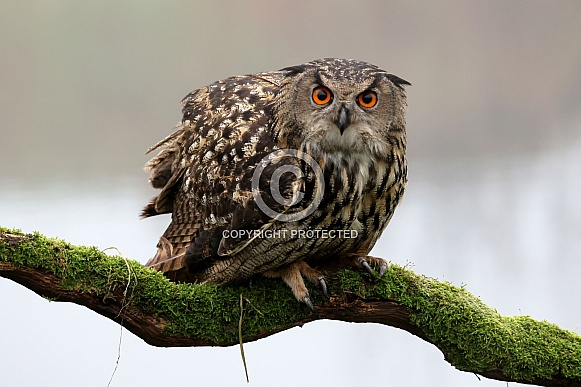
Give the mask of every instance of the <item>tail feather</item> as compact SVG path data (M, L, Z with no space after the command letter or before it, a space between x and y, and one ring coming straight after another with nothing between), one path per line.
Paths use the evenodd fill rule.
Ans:
M145 265L147 267L151 267L163 272L168 271L174 264L175 258L173 258L173 248L170 242L166 238L162 236L159 241L157 245L158 249L154 257L149 260Z
M173 248L170 242L162 236L157 246L158 250L154 257L149 260L145 265L147 267L153 268L161 272L170 279L177 282L195 282L195 279L188 269L185 263L185 252L174 256L173 254Z
M185 259L185 253L191 242L194 236L199 231L199 225L176 223L172 222L157 244L157 251L154 257L149 260L144 266L150 267L162 272L169 278L175 281L188 282L195 282L196 278L189 271Z

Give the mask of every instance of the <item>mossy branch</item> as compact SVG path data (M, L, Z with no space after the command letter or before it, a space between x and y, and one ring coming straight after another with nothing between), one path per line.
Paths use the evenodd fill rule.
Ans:
M248 284L222 286L172 283L161 274L132 260L107 255L93 247L73 246L61 240L0 228L0 275L15 281L51 300L77 303L119 323L151 345L160 346L229 346L239 344L240 294L245 301L242 329L244 342L253 341L314 320L329 319L353 322L374 322L403 329L436 346L442 351L447 361L459 370L476 373L492 379L550 386L564 385L581 386L581 336L544 321L540 322L526 316L504 317L464 289L420 275L393 264L380 281L375 281L356 271L345 269L327 277L330 298L324 297L318 289L310 289L315 309L314 313L296 301L282 281L260 278Z

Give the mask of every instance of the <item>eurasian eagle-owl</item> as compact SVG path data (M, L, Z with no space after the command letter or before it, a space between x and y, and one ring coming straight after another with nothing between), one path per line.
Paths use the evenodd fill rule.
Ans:
M157 254L145 265L158 269L176 281L222 283L245 279L258 274L281 278L289 285L297 299L313 308L302 277L325 288L323 275L311 267L331 261L342 261L370 270L370 263L382 275L386 267L385 261L367 255L390 220L403 195L407 180L405 116L406 100L404 89L408 82L364 61L326 58L276 71L230 77L194 91L183 99L183 118L178 130L148 150L161 149L160 153L146 164L152 186L162 191L143 211L143 217L166 213L172 213L171 223L159 241Z

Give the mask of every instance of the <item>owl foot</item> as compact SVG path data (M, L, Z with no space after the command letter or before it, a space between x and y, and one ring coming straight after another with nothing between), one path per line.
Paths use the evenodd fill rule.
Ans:
M350 256L351 266L365 271L374 277L381 278L386 272L388 267L388 263L383 259L375 257L369 256L364 256L354 255ZM377 274L373 271L372 267L377 270Z
M314 309L308 290L305 285L303 277L322 288L323 293L327 296L327 287L323 275L318 271L312 268L303 261L298 261L285 266L270 270L264 273L265 277L276 278L281 278L291 289L296 299L305 304L312 310Z

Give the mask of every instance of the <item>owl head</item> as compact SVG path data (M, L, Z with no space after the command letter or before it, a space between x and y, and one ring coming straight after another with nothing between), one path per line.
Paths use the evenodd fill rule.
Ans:
M356 60L324 58L301 65L282 69L286 75L274 106L278 120L276 126L280 144L285 147L302 150L312 155L335 153L361 153L372 154L378 157L387 157L394 139L400 138L405 142L405 115L406 99L403 87L411 84L371 64Z

